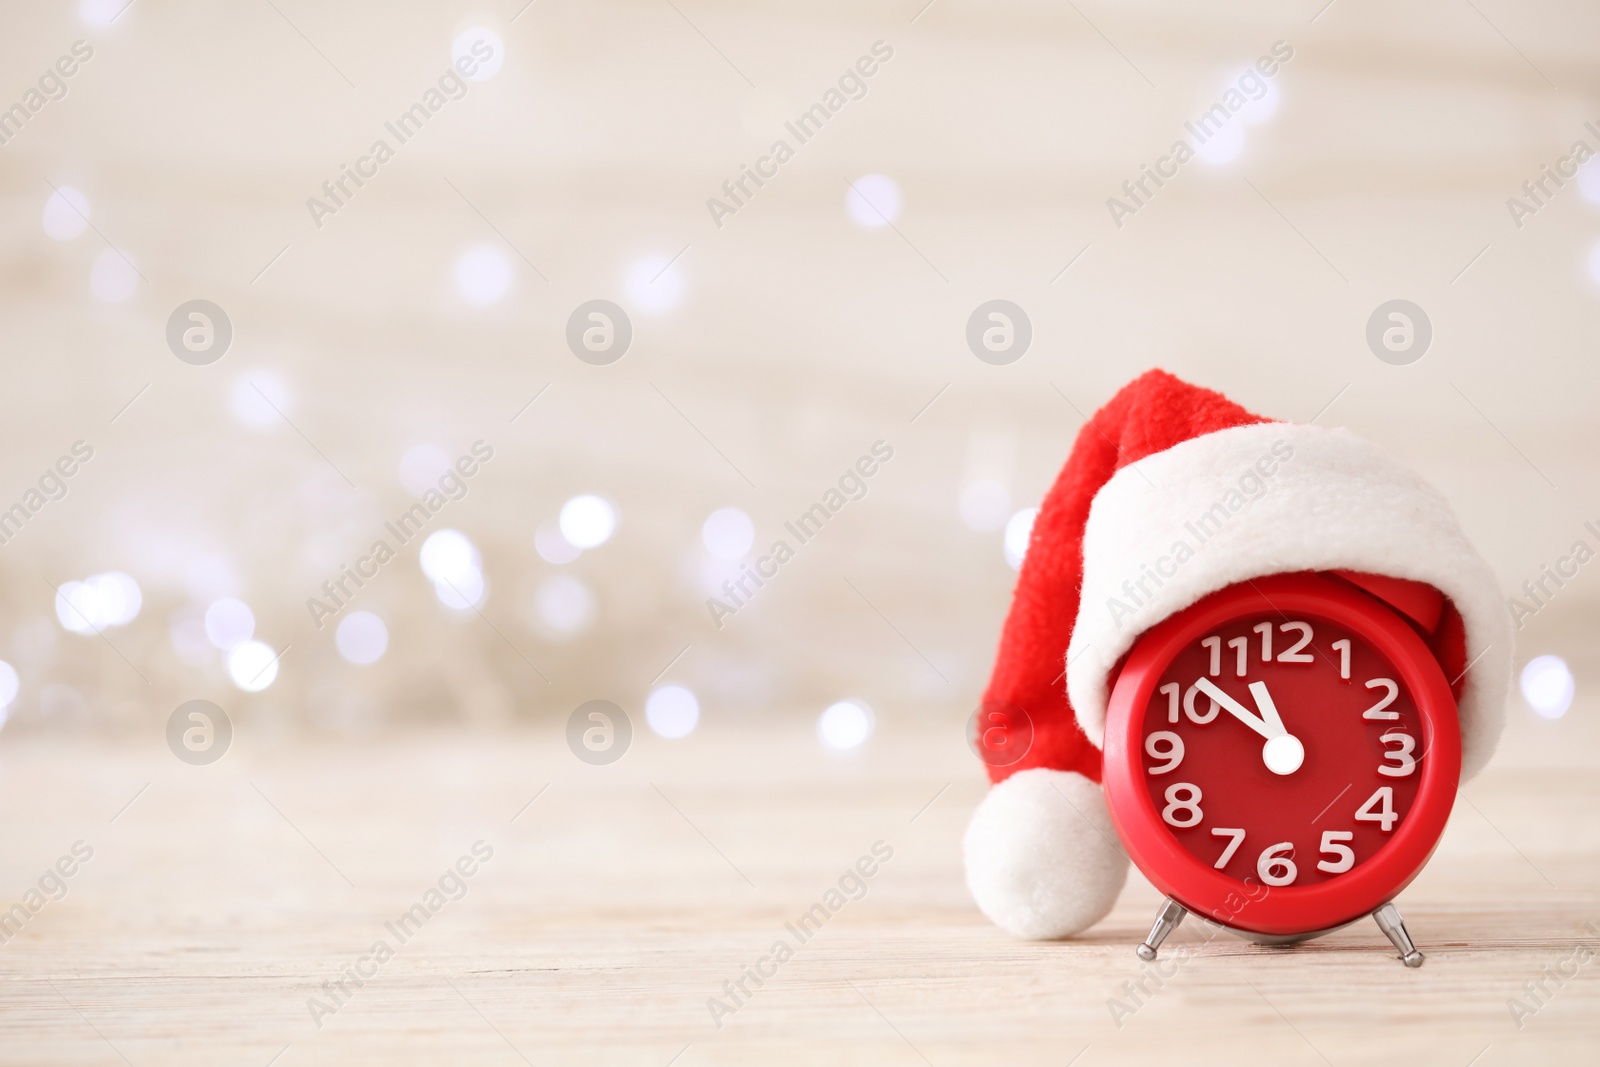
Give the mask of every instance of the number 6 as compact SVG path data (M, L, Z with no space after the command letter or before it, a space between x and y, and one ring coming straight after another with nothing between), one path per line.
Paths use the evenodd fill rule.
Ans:
M1279 887L1293 884L1297 875L1297 868L1292 859L1293 842L1282 842L1271 846L1262 852L1258 860L1257 872L1263 882L1268 886Z

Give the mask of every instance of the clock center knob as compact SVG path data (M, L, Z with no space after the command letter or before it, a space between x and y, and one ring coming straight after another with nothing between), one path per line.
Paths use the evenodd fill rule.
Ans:
M1274 773L1280 775L1292 774L1302 766L1305 754L1303 745L1294 735L1284 734L1269 739L1263 746L1262 755L1266 767Z

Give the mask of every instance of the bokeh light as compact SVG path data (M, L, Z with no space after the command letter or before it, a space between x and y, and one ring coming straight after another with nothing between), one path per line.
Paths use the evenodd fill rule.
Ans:
M505 55L502 39L493 31L482 27L473 27L460 34L452 44L452 65L457 64L465 57L475 66L474 73L464 76L473 81L484 81L493 77L502 67Z
M652 253L640 257L631 262L624 272L622 280L630 311L636 309L645 316L659 314L677 307L682 301L686 287L680 261L675 261L672 255Z
M860 747L870 736L873 729L873 721L870 711L861 703L853 701L840 701L829 706L819 716L817 727L819 737L826 746L835 750L844 751Z
M746 513L735 507L724 507L712 512L702 524L702 540L708 552L717 559L731 562L741 559L748 553L754 542L755 533L753 523Z
M581 555L582 549L570 543L562 533L557 522L547 522L540 525L536 530L534 539L536 551L542 559L553 564L562 565L572 562Z
M434 532L424 542L419 554L419 562L424 575L436 582L446 582L466 577L481 568L481 557L475 545L464 533L454 529L443 529Z
M699 704L693 692L685 687L673 684L661 687L651 693L646 702L646 719L652 731L663 738L678 739L686 736L693 732L698 724L700 712Z
M15 668L8 662L0 659L0 714L16 699L20 689L20 677Z
M588 628L596 614L595 598L588 586L576 576L564 573L551 576L539 585L535 598L535 612L538 622L559 636L575 636Z
M281 424L293 412L293 397L288 387L279 376L268 370L261 369L248 372L235 380L231 389L230 402L231 412L238 421L254 429L264 429Z
M339 651L346 660L356 665L369 665L381 659L387 650L389 637L386 625L377 615L367 611L354 611L339 622L336 632L336 644Z
M868 174L854 179L847 190L845 197L847 212L852 222L861 228L872 229L887 226L898 217L902 203L900 187L893 179L881 174Z
M513 265L509 254L498 244L480 243L466 250L457 261L454 274L457 290L470 303L481 306L491 305L503 299L511 289L513 278Z
M1033 526L1039 512L1039 508L1025 508L1014 513L1006 523L1004 535L1004 552L1007 562L1015 569L1019 569L1026 555Z
M249 640L236 645L228 654L227 668L230 679L237 687L247 692L258 692L270 686L277 677L279 669L277 653L269 646L259 641Z
M451 467L451 460L443 450L431 444L418 444L408 449L401 458L398 469L399 479L403 487L414 497L420 497L428 490L437 488L438 481Z
M91 577L81 582L69 581L59 586L55 603L58 620L65 629L80 634L96 633L111 627L126 625L137 617L142 605L142 594L138 585L131 577L121 572L110 572Z
M1241 123L1229 120L1210 134L1205 142L1194 147L1197 158L1213 166L1225 165L1235 160L1242 154L1245 144L1245 133Z
M1280 102L1280 91L1276 79L1260 77L1257 71L1257 80L1265 84L1267 90L1257 99L1247 99L1244 105L1237 114L1238 118L1251 125L1259 125L1271 119L1277 112ZM1227 84L1230 88L1238 86L1241 78L1251 71L1241 71Z
M131 6L130 0L79 0L77 7L78 15L81 21L90 26L103 27L110 25L127 8Z
M1520 673L1520 687L1523 697L1534 711L1544 718L1553 719L1562 717L1572 704L1575 693L1575 681L1564 659L1554 655L1541 655L1530 660Z
M581 549L588 549L598 547L610 539L616 527L616 513L611 504L597 496L585 494L571 498L562 507L559 518L559 526L562 536L571 544Z
M204 617L204 629L207 638L213 646L224 651L230 650L252 638L255 632L255 618L249 606L241 600L229 597L217 600L207 607Z
M71 186L60 186L47 200L42 219L43 227L47 235L57 240L70 240L80 235L87 229L90 210L89 202L82 192Z

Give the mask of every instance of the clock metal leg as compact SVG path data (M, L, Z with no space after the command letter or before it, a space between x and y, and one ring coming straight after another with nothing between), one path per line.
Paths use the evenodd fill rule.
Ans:
M1402 917L1393 903L1386 903L1374 912L1373 916L1380 928L1394 946L1406 967L1413 968L1420 967L1424 959L1423 954L1417 950L1404 924Z
M1164 941L1181 922L1188 912L1185 908L1167 897L1145 941L1136 949L1138 957L1148 962L1155 959L1159 948Z

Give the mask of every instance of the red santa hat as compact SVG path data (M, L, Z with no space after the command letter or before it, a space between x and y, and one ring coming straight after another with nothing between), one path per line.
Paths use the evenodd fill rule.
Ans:
M1213 592L1253 577L1293 571L1334 571L1369 588L1418 621L1456 693L1462 730L1463 779L1478 772L1491 756L1502 727L1511 656L1511 629L1496 581L1440 493L1364 440L1345 430L1269 421L1218 395L1154 369L1127 385L1086 423L1036 518L981 711L1006 729L989 739L1024 753L995 759L980 739L993 786L972 817L963 843L968 886L981 910L1000 927L1021 937L1052 938L1080 932L1110 912L1128 871L1100 787L1105 709L1117 666L1143 631ZM1148 574L1181 540L1195 549L1170 576Z

